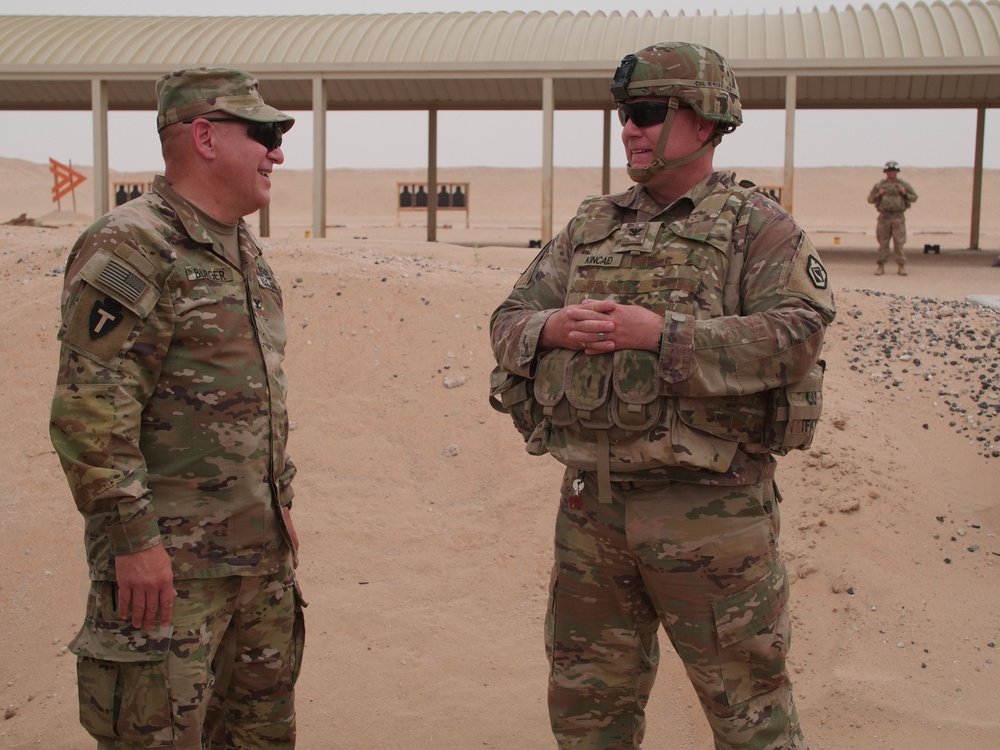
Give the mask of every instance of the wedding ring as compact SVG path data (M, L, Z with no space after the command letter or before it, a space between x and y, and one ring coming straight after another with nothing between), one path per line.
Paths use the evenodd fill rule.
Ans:
M605 336L604 332L599 332L598 335L598 340L602 342L605 341Z

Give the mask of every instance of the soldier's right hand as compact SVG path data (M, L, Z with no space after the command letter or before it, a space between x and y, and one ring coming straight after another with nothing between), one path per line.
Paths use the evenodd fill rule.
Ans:
M540 336L540 346L544 349L563 348L613 351L613 345L605 346L604 338L614 330L615 326L609 314L610 310L614 309L615 303L608 300L586 300L584 304L568 305L549 316L543 326Z
M164 626L170 625L176 591L173 584L173 572L169 556L161 543L154 547L136 553L116 556L115 565L118 588L118 614L124 620L131 620L132 626L152 629L158 622Z

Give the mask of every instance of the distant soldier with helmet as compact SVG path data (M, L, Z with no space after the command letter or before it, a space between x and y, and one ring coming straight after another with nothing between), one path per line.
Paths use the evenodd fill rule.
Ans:
M573 219L535 258L491 317L491 341L498 364L491 380L491 404L512 416L532 455L550 454L566 466L556 524L553 567L545 636L550 668L548 705L552 729L560 748L615 750L639 748L645 732L645 709L658 667L660 625L684 663L719 748L806 749L785 664L790 638L788 578L778 551L779 504L774 455L809 446L820 413L823 335L836 314L826 270L810 240L786 211L755 187L713 168L714 147L743 121L735 74L718 52L696 44L668 41L624 57L611 86L621 121L629 175L637 184L624 193L586 198Z
M885 177L872 188L867 199L869 203L875 205L878 212L876 231L878 247L876 275L882 275L889 256L889 244L892 239L894 257L898 266L898 275L907 275L904 247L906 240L906 228L904 214L917 199L917 194L906 181L899 179L898 175L900 168L897 162L891 160L885 164L884 171Z

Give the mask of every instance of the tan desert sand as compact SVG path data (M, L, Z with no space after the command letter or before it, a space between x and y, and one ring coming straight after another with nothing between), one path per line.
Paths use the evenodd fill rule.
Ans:
M526 246L539 236L539 170L442 169L440 180L470 182L470 230L459 213L442 214L437 243L426 243L417 213L396 227L395 183L422 179L419 170L331 172L328 237L310 239L310 175L277 171L267 253L283 284L290 337L287 362L293 422L290 450L299 467L295 513L303 544L300 576L307 600L307 651L298 693L300 747L304 750L532 750L555 747L547 726L542 632L560 468L552 459L528 456L508 419L490 410L486 398L492 361L487 332L490 314L536 251ZM874 276L874 213L864 197L881 174L877 167L799 170L795 213L820 247L837 293L839 317L828 333L824 419L812 450L780 458L784 553L792 578L794 629L791 663L804 730L817 750L994 750L1000 746L1000 615L1000 376L997 348L1000 311L966 302L968 295L1000 295L1000 214L984 210L981 251L968 252L971 169L911 169L903 173L921 195L910 215L910 276ZM92 202L87 183L56 212L48 194L53 180L45 165L0 159L0 223L24 213L45 226L0 226L0 385L7 408L0 476L0 748L74 750L94 747L77 720L74 658L65 648L81 624L87 584L80 522L49 441L46 426L56 364L59 290L66 253L87 221ZM667 650L651 703L646 748L709 750L712 739L677 661ZM599 192L599 170L557 170L556 227L569 219L583 194ZM1000 200L1000 172L987 172L985 207ZM761 183L778 183L779 169L738 171ZM941 244L941 254L923 254L923 244Z

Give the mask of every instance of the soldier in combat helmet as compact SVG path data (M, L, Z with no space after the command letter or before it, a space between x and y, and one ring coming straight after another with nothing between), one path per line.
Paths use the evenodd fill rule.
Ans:
M874 185L868 196L867 201L875 206L878 212L876 235L878 245L876 275L882 275L889 256L889 245L891 240L899 275L907 275L904 247L906 240L905 212L917 199L917 194L909 184L898 177L900 167L896 161L888 161L884 168L884 178Z
M734 72L717 52L696 44L668 41L625 56L610 85L621 122L629 175L637 184L622 194L586 198L572 220L535 258L491 317L491 340L498 366L491 379L491 404L512 415L530 454L549 453L566 467L557 514L552 577L544 638L550 665L547 709L559 748L579 750L639 749L645 732L645 709L657 671L661 626L682 660L711 727L716 748L806 749L785 661L790 642L789 582L778 551L779 502L773 454L808 446L818 416L819 362L824 333L836 314L828 277L814 246L789 214L762 192L712 167L716 144L743 121ZM781 398L797 404L781 423Z
M283 359L286 336L281 289L244 217L270 204L271 171L283 162L282 137L295 121L263 101L256 78L241 70L198 68L169 73L157 81L157 123L166 168L146 193L106 214L80 236L68 257L62 301L61 351L49 432L81 515L91 584L84 624L69 648L76 654L81 723L103 750L132 750L137 748L291 750L296 742L294 688L301 664L305 628L295 572L298 541L291 520L293 465L286 454L288 427Z

